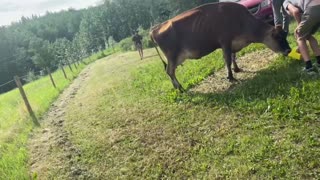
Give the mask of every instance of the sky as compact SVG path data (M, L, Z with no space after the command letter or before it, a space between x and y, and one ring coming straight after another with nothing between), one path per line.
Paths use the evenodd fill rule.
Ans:
M33 15L42 15L46 13L47 11L54 12L59 11L64 9L68 9L71 7L75 9L79 9L97 5L100 2L102 2L102 0L0 0L0 26L5 25L10 25L12 21L13 22L19 21L22 16L29 17Z

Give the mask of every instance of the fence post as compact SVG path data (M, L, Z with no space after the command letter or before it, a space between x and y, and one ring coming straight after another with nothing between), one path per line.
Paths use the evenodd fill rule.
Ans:
M51 81L54 87L55 89L56 87L56 86L51 73L50 69L47 67L46 68L48 73Z
M14 76L14 79L18 88L23 99L29 113L32 119L34 124L38 126L40 125L31 107L26 95L21 82L19 77L18 76Z
M73 70L69 61L67 63L69 68L72 73L73 71Z
M65 71L63 65L61 65L61 68L63 72L65 79L68 79Z
M75 69L78 69L76 62L72 63L74 64Z

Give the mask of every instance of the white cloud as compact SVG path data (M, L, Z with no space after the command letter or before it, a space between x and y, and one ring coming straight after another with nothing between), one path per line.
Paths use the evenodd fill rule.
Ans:
M33 15L42 15L46 13L44 12L50 11L52 12L70 8L71 7L76 9L85 8L90 6L94 6L101 2L101 0L30 0L26 1L18 0L0 0L0 26L3 25L9 25L11 22L20 20L21 16L30 17Z

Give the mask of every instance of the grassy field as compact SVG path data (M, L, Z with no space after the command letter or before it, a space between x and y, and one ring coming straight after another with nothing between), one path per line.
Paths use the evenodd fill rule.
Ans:
M28 179L29 175L27 161L28 159L27 154L26 143L28 139L28 135L34 126L30 118L20 94L16 88L15 90L0 95L0 179ZM37 117L40 118L48 110L52 103L58 96L63 89L66 88L85 66L84 64L80 64L77 69L73 66L73 72L70 71L69 68L65 68L69 80L65 79L61 70L58 71L52 74L57 87L58 88L54 89L48 76L35 81L24 86L25 91L32 107ZM102 56L98 54L85 60L86 64Z
M216 93L194 93L190 92L182 94L172 89L172 85L168 78L158 57L153 57L143 61L138 61L137 52L129 52L100 63L94 67L89 82L85 84L77 95L75 101L69 105L66 124L72 140L81 150L82 154L80 162L85 165L97 179L176 179L223 179L230 178L251 179L296 178L301 179L320 178L320 131L319 127L320 101L318 97L320 93L320 85L319 76L309 76L301 73L303 62L279 56L267 69L261 71L253 78L239 84L227 91ZM178 68L177 76L185 88L190 89L196 85L213 72L224 67L221 52L216 52L198 61L187 61L184 66ZM259 45L252 45L240 53L241 55L264 48ZM294 37L289 37L292 45ZM155 52L150 50L148 56ZM59 173L54 175L59 178Z

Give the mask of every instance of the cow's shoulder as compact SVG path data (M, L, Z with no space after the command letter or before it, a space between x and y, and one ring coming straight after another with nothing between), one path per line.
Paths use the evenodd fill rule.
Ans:
M186 23L189 18L194 18L195 16L199 16L201 12L199 9L193 9L188 11L187 11L165 22L161 24L162 25L158 27L158 34L168 33L172 31L177 27L174 25L180 22L182 22Z
M190 10L178 15L170 20L173 23L180 21L182 21L191 17L193 17L198 15L202 12L201 11L200 9L193 9L191 10Z

